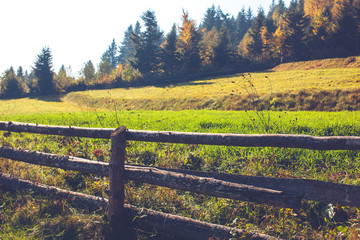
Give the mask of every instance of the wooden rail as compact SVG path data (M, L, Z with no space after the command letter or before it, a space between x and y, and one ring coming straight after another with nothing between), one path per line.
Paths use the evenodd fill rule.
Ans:
M168 132L128 130L124 127L116 129L85 128L66 126L51 126L25 123L9 122L0 122L0 130L12 132L23 132L66 136L111 139L111 155L110 164L74 157L43 153L0 146L0 157L40 165L78 171L88 174L97 174L103 176L109 176L109 200L100 200L95 197L89 197L83 194L75 193L48 186L36 185L26 180L14 179L1 173L0 180L4 187L14 188L18 186L35 188L44 193L54 193L62 197L71 197L81 203L86 203L90 206L108 206L108 218L115 229L120 229L127 215L138 212L134 207L124 205L124 180L130 180L162 186L207 195L284 207L299 208L302 199L313 200L352 206L360 206L360 187L356 186L301 179L284 179L189 171L130 165L124 165L126 152L125 151L126 141L164 142L171 143L220 145L231 146L256 147L276 147L299 148L318 150L360 150L360 137L318 137L303 135L274 134L268 135L222 134ZM169 233L165 228L171 228L171 234L198 239L206 239L212 236L224 236L230 231L244 234L242 230L229 228L225 231L223 226L213 225L157 212L146 210L148 215L148 222L137 221L145 228L151 226ZM268 236L253 233L250 237L272 239ZM192 230L184 234L184 228L176 228L176 224ZM214 235L217 229L224 229Z
M314 150L360 150L360 137L339 136L333 137L318 137L306 135L271 134L224 134L202 133L189 133L161 131L152 131L126 130L126 140L131 141L161 142L172 143L195 144L218 145L249 147L273 147L300 148ZM110 139L111 133L116 129L90 128L86 128L67 126L55 126L32 124L28 123L8 122L0 121L0 130L14 132L23 132L78 137L97 138Z
M267 235L255 232L246 232L240 229L202 222L188 218L146 209L135 207L125 203L124 208L127 223L131 221L133 225L144 230L153 231L155 229L164 233L172 235L176 235L181 238L192 239L207 240L212 237L216 237L219 239L228 239L232 237L247 237L247 239L266 240L274 240L279 239ZM85 207L91 210L95 210L101 208L106 208L109 202L108 199L80 193L64 190L54 187L32 182L28 180L11 177L10 175L0 173L0 186L6 189L18 191L25 188L45 194L50 194L60 198L65 198L74 203Z

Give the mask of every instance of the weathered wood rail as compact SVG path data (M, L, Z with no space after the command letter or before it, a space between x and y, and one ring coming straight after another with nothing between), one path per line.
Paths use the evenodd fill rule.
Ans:
M123 127L116 129L84 128L67 126L51 126L25 123L9 122L0 122L0 131L21 132L78 137L111 139L111 163L97 162L81 158L43 153L0 146L0 157L33 164L83 172L87 174L96 174L110 177L109 200L63 190L53 187L35 184L27 180L11 178L5 174L0 174L0 184L10 189L15 189L19 187L31 188L44 193L55 193L60 197L70 197L73 201L86 204L92 208L108 206L108 218L115 228L120 228L119 222L124 222L125 216L133 216L141 211L132 206L124 205L124 180L130 180L207 195L284 207L298 208L302 199L320 201L352 206L360 206L360 187L351 185L339 184L303 179L285 179L201 172L129 165L124 165L126 141L166 142L172 143L217 145L251 147L275 147L302 148L316 150L360 150L360 137L317 137L305 135L260 135L163 132L130 130ZM192 239L207 239L212 236L226 238L230 233L245 234L242 230L215 225L149 210L146 210L147 221L137 220L136 224L145 228L156 228L164 232ZM251 233L249 237L259 239L271 239L271 237L261 234ZM174 225L186 227L187 231Z
M301 148L313 150L360 150L360 137L339 136L333 137L317 137L305 135L271 134L224 134L202 133L188 133L178 132L156 131L148 131L132 130L128 129L126 132L126 140L131 141L161 142L168 143L198 144L231 146L250 147L274 147L297 148ZM55 126L32 124L28 123L8 122L0 121L0 130L14 132L22 132L66 136L110 139L111 133L116 129L90 128L86 128L67 126Z

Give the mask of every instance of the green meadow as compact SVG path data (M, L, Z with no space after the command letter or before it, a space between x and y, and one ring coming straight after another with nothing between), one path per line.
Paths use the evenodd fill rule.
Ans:
M181 84L123 89L99 90L70 93L62 96L31 99L0 100L0 121L13 121L55 125L114 128L124 124L128 129L166 131L252 134L257 133L271 133L302 134L318 136L360 136L360 111L346 111L348 102L336 111L298 111L297 105L290 111L281 109L281 102L288 101L291 94L297 96L304 94L303 104L308 104L316 92L326 91L328 99L339 100L340 95L333 94L340 91L355 95L360 85L360 70L356 68L338 69L292 70L276 70L195 81ZM133 182L128 182L126 186L126 202L143 207L251 231L256 231L287 239L345 239L358 239L360 212L358 208L333 205L303 200L300 210L295 210L211 197ZM299 149L269 148L250 148L157 143L129 142L127 148L128 164L134 164L248 175L312 179L347 184L360 185L360 154L355 151L318 151ZM104 211L90 212L85 209L80 209L66 201L29 192L14 193L0 190L0 239L105 239L110 237L110 228L106 220ZM0 145L60 154L76 156L98 161L109 161L109 140L62 137L22 133L0 134ZM75 172L37 166L1 159L0 172L79 192L106 197L107 179L94 175L85 175ZM266 110L232 110L241 108L242 98L251 98L256 93L259 99L265 99L262 106ZM139 239L171 239L158 233L135 230ZM256 99L248 101L248 105L260 109Z

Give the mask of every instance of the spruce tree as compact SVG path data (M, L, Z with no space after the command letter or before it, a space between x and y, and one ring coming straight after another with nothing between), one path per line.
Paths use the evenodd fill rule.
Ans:
M20 65L17 71L17 76L21 78L22 80L24 78L24 74L23 69Z
M0 96L4 98L17 98L22 97L25 93L25 86L21 78L15 74L13 68L11 68L5 72L3 80L0 83Z
M335 54L342 57L351 55L355 55L360 53L360 19L359 21L360 15L360 4L352 1L349 2L345 1L340 8L340 10L334 17L335 31L332 39L332 43L333 47L337 50Z
M52 60L52 56L49 47L44 47L41 52L37 57L37 59L35 63L35 67L33 67L34 74L37 80L37 85L38 89L37 90L39 94L49 94L54 92L55 91L54 84L54 79L52 67L53 67Z
M259 8L258 14L254 21L252 22L252 26L250 30L249 31L250 42L247 46L247 49L251 58L258 58L261 56L263 48L263 43L261 34L261 30L265 23L265 16L264 12L262 8Z
M289 61L300 60L306 58L308 49L307 46L309 39L309 29L310 23L309 19L305 14L303 6L303 1L300 0L299 2L295 1L291 2L289 9L285 14L284 19L284 31L286 32L283 44L284 44L285 52L287 56Z
M219 34L218 35L217 46L214 47L214 65L218 68L223 68L227 66L229 66L231 53L230 36L228 32L227 26L223 26L220 30Z
M86 63L85 64L83 70L82 68L82 73L84 77L84 79L86 83L91 83L89 82L94 81L96 76L95 75L95 68L91 60L90 60Z
M170 32L167 36L163 47L163 52L162 56L163 64L164 71L170 75L174 75L177 69L178 63L178 56L176 44L177 44L177 36L176 25L174 24Z
M163 35L163 34L160 30L156 19L155 12L149 10L145 12L141 17L144 23L146 30L137 35L135 31L132 35L131 38L134 48L134 52L133 57L130 61L133 67L139 70L142 74L150 76L154 75L159 69L158 68L160 53L160 45Z
M218 23L219 20L220 22L220 19L218 19L218 15L214 5L213 5L209 8L208 8L206 12L202 22L200 26L201 29L206 29L206 31L208 31L212 30L213 27L217 27Z
M124 34L123 41L121 42L121 46L119 46L119 61L123 64L129 59L131 58L134 52L134 48L131 41L131 35L134 30L132 25L130 25Z
M118 53L118 49L116 43L115 44L115 39L113 39L111 44L110 44L108 48L104 53L102 57L102 59L106 58L108 62L109 62L112 69L116 68L117 65L119 61Z

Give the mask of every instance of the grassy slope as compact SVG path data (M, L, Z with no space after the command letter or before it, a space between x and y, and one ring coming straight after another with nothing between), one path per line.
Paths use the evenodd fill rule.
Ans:
M272 69L275 71L302 70L319 69L327 69L348 68L360 68L360 57L349 57L347 58L336 58L319 60L295 62L282 64Z
M360 58L355 58L354 62L347 64L350 60L344 59L333 59L287 64L283 64L267 72L251 73L235 75L213 79L202 80L174 85L145 87L124 89L98 90L82 92L75 92L68 94L64 97L65 101L73 102L83 106L112 109L155 110L211 109L220 110L228 110L251 109L252 102L247 97L256 91L260 98L270 101L276 96L280 100L279 109L284 110L329 110L360 109L360 103L353 99L359 97L360 81L360 68L356 68ZM321 102L324 92L330 99L329 107L323 106ZM295 97L300 92L307 96L302 100ZM306 70L321 64L323 69L316 69ZM309 98L310 104L302 104L306 97ZM353 68L345 68L345 66L356 66ZM336 103L342 103L336 108Z
M0 100L0 104L1 108L0 112L0 116L13 115L27 113L45 113L68 112L75 112L82 111L85 109L73 103L60 100L58 97L46 97L42 98L26 98L6 100Z

